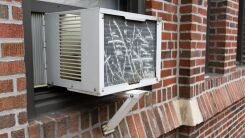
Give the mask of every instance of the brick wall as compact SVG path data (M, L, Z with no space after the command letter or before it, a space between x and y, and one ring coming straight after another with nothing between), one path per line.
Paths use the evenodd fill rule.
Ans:
M179 47L180 55L179 53L180 58L179 69L180 67L179 74L179 97L190 98L202 92L203 85L205 72L205 61L206 39L206 35L207 13L207 0L202 0L196 1L198 0L191 1L181 0L180 7L180 30L179 28L180 34Z
M156 16L162 17L163 21L162 41L161 82L152 86L153 90L150 94L143 97L134 107L117 127L114 134L107 136L108 138L133 137L145 138L160 137L227 137L241 137L245 132L245 119L244 115L245 110L244 106L245 90L243 86L245 82L245 68L235 66L237 27L237 22L238 8L239 4L237 0L146 0L146 14ZM34 120L27 122L26 109L26 84L25 80L24 51L21 0L0 0L0 138L8 138L12 137L25 138L42 138L67 137L78 138L83 137L88 138L92 137L97 138L103 137L101 131L101 125L107 122L121 106L124 100L120 98L106 100L102 102L90 105L85 108L74 109L67 111L51 113L47 115L42 115ZM183 98L187 100L197 99L197 106L200 110L203 119L201 124L194 126L184 126L181 119L177 116L184 113L179 113L173 102ZM205 78L205 61L206 47L209 47L208 66L209 73L219 73ZM207 16L208 4L211 11L209 15L210 20L207 24ZM210 33L207 37L206 29L208 23ZM206 36L210 41L206 42Z
M209 41L207 46L208 48L208 55L207 64L208 72L211 73L215 73L224 74L229 73L234 71L236 66L236 58L237 38L238 16L238 8L239 10L238 0L209 0L209 11L210 9L209 18L209 34L208 39Z
M0 0L0 138L14 137L12 138L20 137L24 137L27 133L27 123L26 108L27 100L26 102L25 77L24 54L23 34L22 15L21 2L16 0Z

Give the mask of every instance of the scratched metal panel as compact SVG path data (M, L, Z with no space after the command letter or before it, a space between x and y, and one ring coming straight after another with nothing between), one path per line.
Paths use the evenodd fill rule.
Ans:
M32 45L33 51L33 60L34 78L34 86L36 87L44 85L48 84L47 83L46 78L45 61L46 63L45 58L46 54L44 46L44 41L43 18L43 14L41 13L32 13L31 17L32 21L32 35L33 47Z
M156 74L155 63L156 65L156 33L157 35L156 22L152 21L140 22L136 21L126 20L122 17L115 16L111 15L105 15L104 18L104 48L105 54L104 58L105 62L104 67L104 78L105 86L110 86L119 84L126 83L132 84L140 82L140 80L150 78L154 78Z

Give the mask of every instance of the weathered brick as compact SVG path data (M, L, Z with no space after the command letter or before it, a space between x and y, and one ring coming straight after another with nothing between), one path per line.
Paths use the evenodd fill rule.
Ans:
M22 61L16 61L4 62L0 62L0 76L7 75L11 75L23 73L25 72L25 66L24 61L20 60Z
M13 81L11 80L2 80L4 81L0 81L0 93L12 92L13 90Z
M145 130L147 137L153 137L152 130L151 130L149 122L145 111L142 111L141 114L141 118L144 125Z
M82 138L91 138L92 137L90 131L87 131L82 133Z
M89 128L90 124L89 113L82 113L81 116L81 126L82 130L84 130L88 128Z
M1 45L2 57L23 57L24 55L24 44L22 43L2 43Z
M69 131L73 133L79 131L79 113L77 112L70 112L72 113L68 113L68 125Z
M98 109L94 109L91 113L91 119L92 125L94 125L98 123L98 119L99 115L98 113Z
M124 118L119 124L122 137L129 138L130 137L129 133L127 129L127 126Z
M28 129L28 133L30 138L41 138L40 133L40 128L41 130L40 126L41 125L35 122L31 122L30 124L29 122Z
M135 125L135 123L132 116L130 115L126 117L126 119L129 129L130 133L128 133L132 136L130 137L139 137L137 135L137 131Z
M58 113L50 115L48 116L52 118L55 120L57 128L56 131L58 132L56 132L58 137L61 137L67 134L67 128L68 130L67 121L67 116L66 116L62 114L56 114Z
M55 121L49 118L45 117L41 118L40 121L44 124L42 125L43 129L43 136L46 138L54 138L55 137L55 133L58 133L56 132L55 131Z
M139 114L134 114L133 116L135 121L136 129L137 127L138 136L141 138L146 138L145 131L143 127L143 124L141 124L140 118Z
M0 111L3 111L12 109L25 108L27 103L26 99L26 95L20 95L18 96L13 96L2 98L0 98Z
M26 78L18 78L17 81L17 90L20 91L26 90Z
M14 24L8 24L0 23L0 30L1 30L0 34L0 38L23 38L23 27L22 25Z
M1 121L0 129L9 128L14 126L15 124L15 115L13 114L8 115L0 116L0 123Z
M8 19L9 16L8 11L8 6L6 5L0 5L0 19Z
M149 118L149 123L152 129L152 133L153 133L155 137L159 137L161 134L159 129L158 126L156 117L155 117L152 109L148 109L147 112L147 114Z
M18 120L19 124L23 124L27 122L27 113L25 112L20 112L18 115Z
M14 138L25 138L25 134L24 129L19 129L21 130L12 131L11 133L11 137Z
M101 131L100 127L96 127L98 128L94 128L92 131L93 135L93 138L99 138L103 137Z
M22 8L17 7L13 6L12 9L13 19L18 20L22 20L23 19L23 15Z
M8 138L8 134L6 133L2 134L0 134L0 138Z
M103 123L103 122L108 120L108 110L107 106L101 106L99 109L100 114L99 119L100 117L100 122Z

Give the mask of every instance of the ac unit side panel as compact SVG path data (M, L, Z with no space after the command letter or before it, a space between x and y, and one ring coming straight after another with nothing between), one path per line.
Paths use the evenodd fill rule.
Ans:
M82 49L81 51L82 57L81 62L82 60L82 81L81 90L86 91L92 92L99 93L101 92L100 79L100 61L102 54L101 56L100 47L100 29L100 19L99 21L100 16L99 12L97 8L92 8L94 9L81 10L81 45Z
M81 51L80 18L80 14L76 12L66 13L68 12L62 12L58 13L50 13L45 16L46 22L46 30L47 52L47 60L48 80L48 84L64 87L69 89L74 88L82 89L81 72ZM63 17L66 15L68 17Z

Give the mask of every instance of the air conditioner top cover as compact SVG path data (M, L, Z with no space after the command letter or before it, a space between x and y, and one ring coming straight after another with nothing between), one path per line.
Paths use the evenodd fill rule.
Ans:
M162 25L161 20L155 17L106 9L100 8L92 8L73 11L50 13L45 15L45 28L47 52L47 63L48 83L54 85L65 87L72 91L83 93L91 95L101 96L129 90L157 83L160 79L161 51L161 31Z

